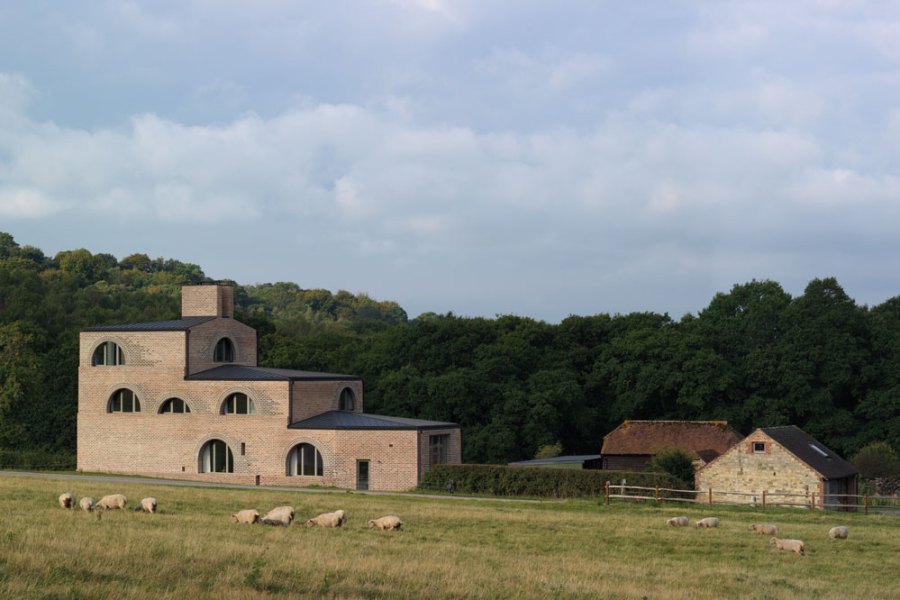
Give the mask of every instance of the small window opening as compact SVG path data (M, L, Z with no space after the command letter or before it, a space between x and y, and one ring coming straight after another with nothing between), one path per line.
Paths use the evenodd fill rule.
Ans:
M766 446L764 442L753 442L753 452L756 453L765 453L766 451Z
M234 362L234 346L230 339L226 338L222 338L217 342L214 353L214 362Z

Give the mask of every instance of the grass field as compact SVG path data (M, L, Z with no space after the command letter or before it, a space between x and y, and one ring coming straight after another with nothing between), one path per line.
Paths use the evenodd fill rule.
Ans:
M528 504L362 495L195 488L0 477L0 598L106 598L237 599L271 597L392 598L897 598L900 581L900 518L785 510L763 513L717 507L657 507L620 504L608 508L587 500ZM145 495L158 498L161 512L156 515L116 511L91 514L60 509L56 497L67 490L79 497L124 492L132 506ZM299 516L290 528L233 525L228 516L242 507L263 510L282 504L294 505ZM808 556L781 553L769 545L769 539L746 531L750 522L776 522L783 536L805 540ZM303 528L304 519L339 507L350 513L347 527L337 530ZM663 521L678 513L695 519L713 514L722 520L720 529L667 528ZM396 513L405 521L405 531L394 533L366 529L367 519ZM828 540L827 530L836 523L850 526L850 540Z

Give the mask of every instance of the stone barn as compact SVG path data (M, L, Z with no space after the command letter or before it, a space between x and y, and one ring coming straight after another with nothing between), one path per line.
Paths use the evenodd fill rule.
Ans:
M749 503L760 502L763 490L769 493L814 494L817 503L840 504L845 502L835 494L857 494L858 470L820 442L796 426L784 426L758 429L717 458L697 471L696 477L697 489L702 491L707 489L748 493L754 496L736 496L729 499ZM802 500L790 499L795 503Z

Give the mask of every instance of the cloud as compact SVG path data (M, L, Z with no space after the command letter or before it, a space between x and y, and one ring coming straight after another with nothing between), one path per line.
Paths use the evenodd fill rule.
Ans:
M0 216L11 219L39 219L55 213L59 210L58 204L50 200L39 191L31 189L10 189L0 188Z

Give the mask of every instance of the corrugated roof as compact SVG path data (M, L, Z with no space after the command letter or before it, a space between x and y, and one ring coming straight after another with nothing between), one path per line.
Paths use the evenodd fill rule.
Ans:
M819 473L827 479L838 479L858 474L858 470L854 466L798 427L792 425L780 427L760 428L764 433Z
M664 420L648 421L628 420L604 437L601 451L601 455L653 455L662 449L679 448L693 452L699 456L720 455L744 438L725 421L668 421Z
M508 463L511 466L546 465L576 463L582 462L589 460L597 460L603 457L599 454L597 455L576 455L560 456L548 458L527 460Z
M203 380L207 381L216 380L251 381L324 381L361 380L361 377L354 375L338 374L286 369L278 369L231 364L227 364L193 374L186 377L187 380Z
M195 326L217 318L214 316L195 316L172 320L152 322L124 324L119 324L89 327L81 330L85 332L119 332L142 331L185 331Z
M347 411L330 411L290 424L288 428L295 429L368 429L409 430L453 428L459 428L457 423L442 422L369 414Z

